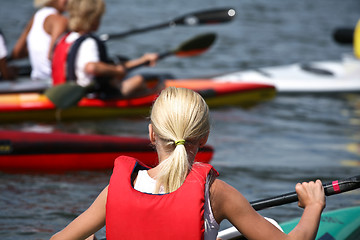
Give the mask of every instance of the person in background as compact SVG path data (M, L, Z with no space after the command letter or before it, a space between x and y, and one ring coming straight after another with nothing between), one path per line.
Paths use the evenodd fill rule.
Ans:
M210 130L209 108L203 98L197 93L189 89L169 87L163 90L153 105L148 128L150 141L156 148L158 154L159 164L153 168L146 167L132 157L121 156L116 159L114 169L109 183L99 195L90 207L61 231L52 236L50 240L63 239L84 239L99 230L106 224L106 240L119 239L196 239L215 240L222 220L227 219L248 239L266 239L270 240L289 239L309 240L315 238L319 224L321 214L325 206L325 199L324 190L320 180L313 182L297 184L295 188L299 199L299 206L305 209L297 226L287 235L280 230L256 212L242 194L223 181L217 179L218 173L210 164L194 162L198 149L206 144Z
M29 56L32 69L31 78L37 80L47 80L51 79L51 62L52 50L57 40L63 33L67 31L67 18L63 15L62 15L66 8L67 0L34 0L34 7L39 8L30 20L16 43L11 53L11 59L20 59Z
M15 74L14 69L8 66L7 61L7 48L4 37L1 30L0 31L0 80L11 80L15 78Z
M136 95L140 92L145 94L149 90L146 83L145 78L141 75L127 76L127 69L148 62L152 65L154 65L159 55L152 53L144 54L142 57L119 64L114 64L109 61L104 43L93 33L99 28L102 16L105 11L105 4L103 0L69 0L67 10L69 14L69 30L72 31L61 38L55 48L52 63L52 76L54 85L65 83L67 81L75 81L82 87L95 86L93 90L99 92L105 93L105 95L121 95L125 97Z

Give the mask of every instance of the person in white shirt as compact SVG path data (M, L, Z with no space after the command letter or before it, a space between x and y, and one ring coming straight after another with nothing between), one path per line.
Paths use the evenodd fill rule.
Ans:
M30 20L16 43L12 51L11 56L12 59L17 59L29 56L32 69L31 76L32 79L48 80L51 79L51 58L52 50L57 40L67 29L67 18L62 15L66 8L67 0L34 0L34 6L39 8Z

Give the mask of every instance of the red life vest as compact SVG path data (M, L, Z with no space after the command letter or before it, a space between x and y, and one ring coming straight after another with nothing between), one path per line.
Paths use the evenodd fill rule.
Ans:
M59 40L54 48L52 59L52 73L53 85L56 85L61 84L66 82L66 63L67 57L70 47L72 44L72 42L67 43L65 40L70 33L67 33Z
M207 176L212 168L217 173L211 165L202 163L195 163L191 171L180 188L173 192L168 194L149 194L140 192L134 189L132 183L132 173L144 168L134 158L122 156L115 160L115 165L108 189L108 194L106 208L106 236L108 240L119 239L147 240L156 239L169 239L174 240L195 239L197 240L204 239L204 219L205 185Z
M100 61L105 62L109 62L107 55L106 47L103 42L94 35L90 33L81 36L73 42L66 42L66 39L70 33L68 33L62 36L55 46L53 51L52 64L52 73L53 85L61 84L67 81L76 81L77 78L75 72L75 63L77 54L82 42L88 38L93 38L97 45L99 52ZM102 81L100 80L106 78L100 78L96 80Z

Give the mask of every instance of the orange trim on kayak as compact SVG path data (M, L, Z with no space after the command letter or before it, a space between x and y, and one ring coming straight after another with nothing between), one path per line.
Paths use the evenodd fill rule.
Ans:
M54 109L55 107L54 105L45 95L37 93L23 93L21 94L6 94L0 95L0 111L13 111L29 109L38 108L45 109L43 110L50 109Z
M78 106L56 111L55 107L45 95L38 93L24 93L20 94L0 94L0 122L32 120L42 120L46 121L63 120L73 120L95 118L128 117L148 117L151 105L158 95L154 94L148 96L130 99L121 99L107 100L83 98L78 104ZM208 104L210 108L229 106L238 106L246 108L271 99L277 94L274 86L265 84L251 83L218 82L207 79L188 79L184 80L165 80L165 87L180 87L192 89L200 93Z
M189 88L195 90L195 91L208 90L210 89L216 91L216 96L221 95L235 93L235 92L254 91L264 89L275 89L275 87L271 85L258 83L240 83L242 84L231 82L218 82L210 80L196 79L187 79L185 80L179 79L177 80L170 80L166 81L166 86L169 87L171 86L176 87Z

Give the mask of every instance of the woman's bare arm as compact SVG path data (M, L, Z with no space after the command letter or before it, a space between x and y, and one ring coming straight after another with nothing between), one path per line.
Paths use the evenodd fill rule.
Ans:
M305 209L300 222L288 236L282 232L256 212L242 194L232 187L221 180L215 180L210 189L211 199L211 203L215 219L220 222L224 219L228 219L239 231L249 239L267 239L271 240L282 239L298 239L300 240L313 239L316 234L320 218L320 215L325 205L325 195L320 181L309 183L299 184L296 186L296 190L299 195L300 202L300 206L305 208Z
M51 59L52 57L53 50L54 46L61 35L67 31L68 27L68 21L66 17L60 14L53 14L49 16L45 20L44 24L44 28L47 33L51 36L51 40L49 48L48 58Z
M26 39L31 28L33 23L33 18L35 17L32 17L30 21L28 23L20 36L17 41L11 53L11 58L16 59L23 58L28 56L27 48Z
M65 239L70 240L83 239L87 238L99 230L104 226L105 226L106 206L108 187L105 187L104 189L90 207L84 212L80 215L74 220L65 228L51 237L51 240L58 240Z

